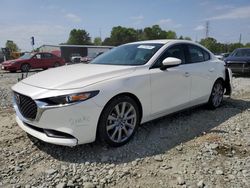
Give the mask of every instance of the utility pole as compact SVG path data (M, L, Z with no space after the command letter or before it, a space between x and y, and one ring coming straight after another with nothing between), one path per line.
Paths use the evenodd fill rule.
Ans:
M31 43L33 51L34 53L34 50L35 40L33 36L31 38Z
M204 37L208 38L209 36L210 25L209 21L206 21L206 25L205 30L206 28L206 34L205 32L206 36Z
M240 34L239 41L240 45L241 44L242 36L242 34Z
M102 40L102 33L101 28L99 28L99 32L101 40Z

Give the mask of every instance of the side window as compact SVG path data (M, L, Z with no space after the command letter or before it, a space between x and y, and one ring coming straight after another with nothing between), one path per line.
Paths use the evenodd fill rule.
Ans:
M35 57L37 59L41 59L41 54L36 54Z
M177 45L173 46L168 49L160 56L156 62L153 67L156 68L161 67L162 65L163 60L167 58L168 57L174 57L180 59L182 62L182 64L185 64L185 58L184 51L182 45Z
M54 56L51 55L53 54L46 53L42 54L42 58L45 59L50 59Z
M197 46L193 45L188 45L188 63L197 63L207 61L210 59L210 54L201 48Z
M205 60L204 58L205 62L206 61L210 60L210 55L207 51L203 50Z

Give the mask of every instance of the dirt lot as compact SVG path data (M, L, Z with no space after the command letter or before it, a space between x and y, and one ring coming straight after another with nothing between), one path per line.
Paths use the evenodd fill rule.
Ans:
M119 148L107 148L99 143L95 143L78 146L73 148L51 145L32 138L19 128L15 122L15 116L11 104L11 98L10 87L17 82L18 74L6 74L0 71L0 187L56 187L60 188L67 187L156 187L226 187L250 187L250 78L245 78L238 77L233 79L234 89L232 97L225 99L223 105L214 111L208 110L204 106L182 112L142 125L132 141L128 144Z

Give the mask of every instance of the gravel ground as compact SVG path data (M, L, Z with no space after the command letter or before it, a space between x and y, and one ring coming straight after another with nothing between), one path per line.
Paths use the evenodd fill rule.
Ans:
M234 91L231 98L226 98L222 106L214 111L208 110L204 106L188 110L153 121L140 126L138 132L130 143L120 148L108 148L98 143L87 144L72 148L53 145L45 143L29 136L16 125L14 112L11 106L11 96L10 87L16 82L21 73L12 74L0 72L0 187L55 187L59 188L68 187L84 187L88 188L95 187L172 187L219 187L250 187L250 78L244 78L238 77L233 79Z

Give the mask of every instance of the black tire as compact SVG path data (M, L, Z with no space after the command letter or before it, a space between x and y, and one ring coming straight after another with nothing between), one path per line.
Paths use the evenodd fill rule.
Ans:
M54 62L54 67L59 67L60 65L60 63L56 62L55 64Z
M102 143L108 144L109 145L113 147L116 147L121 146L127 143L134 135L137 129L140 122L140 114L139 109L137 104L133 99L128 96L118 96L111 100L105 107L102 112L99 120L97 134L98 132L98 137ZM116 111L118 110L119 112Z
M23 63L25 64L22 64L20 69L21 69L22 72L28 72L30 69L30 65L27 63Z
M208 107L211 109L215 109L219 107L221 104L223 100L224 90L225 90L223 82L221 79L218 79L214 84L212 89L208 103Z
M11 73L16 73L16 70L12 70L12 71L9 72Z

